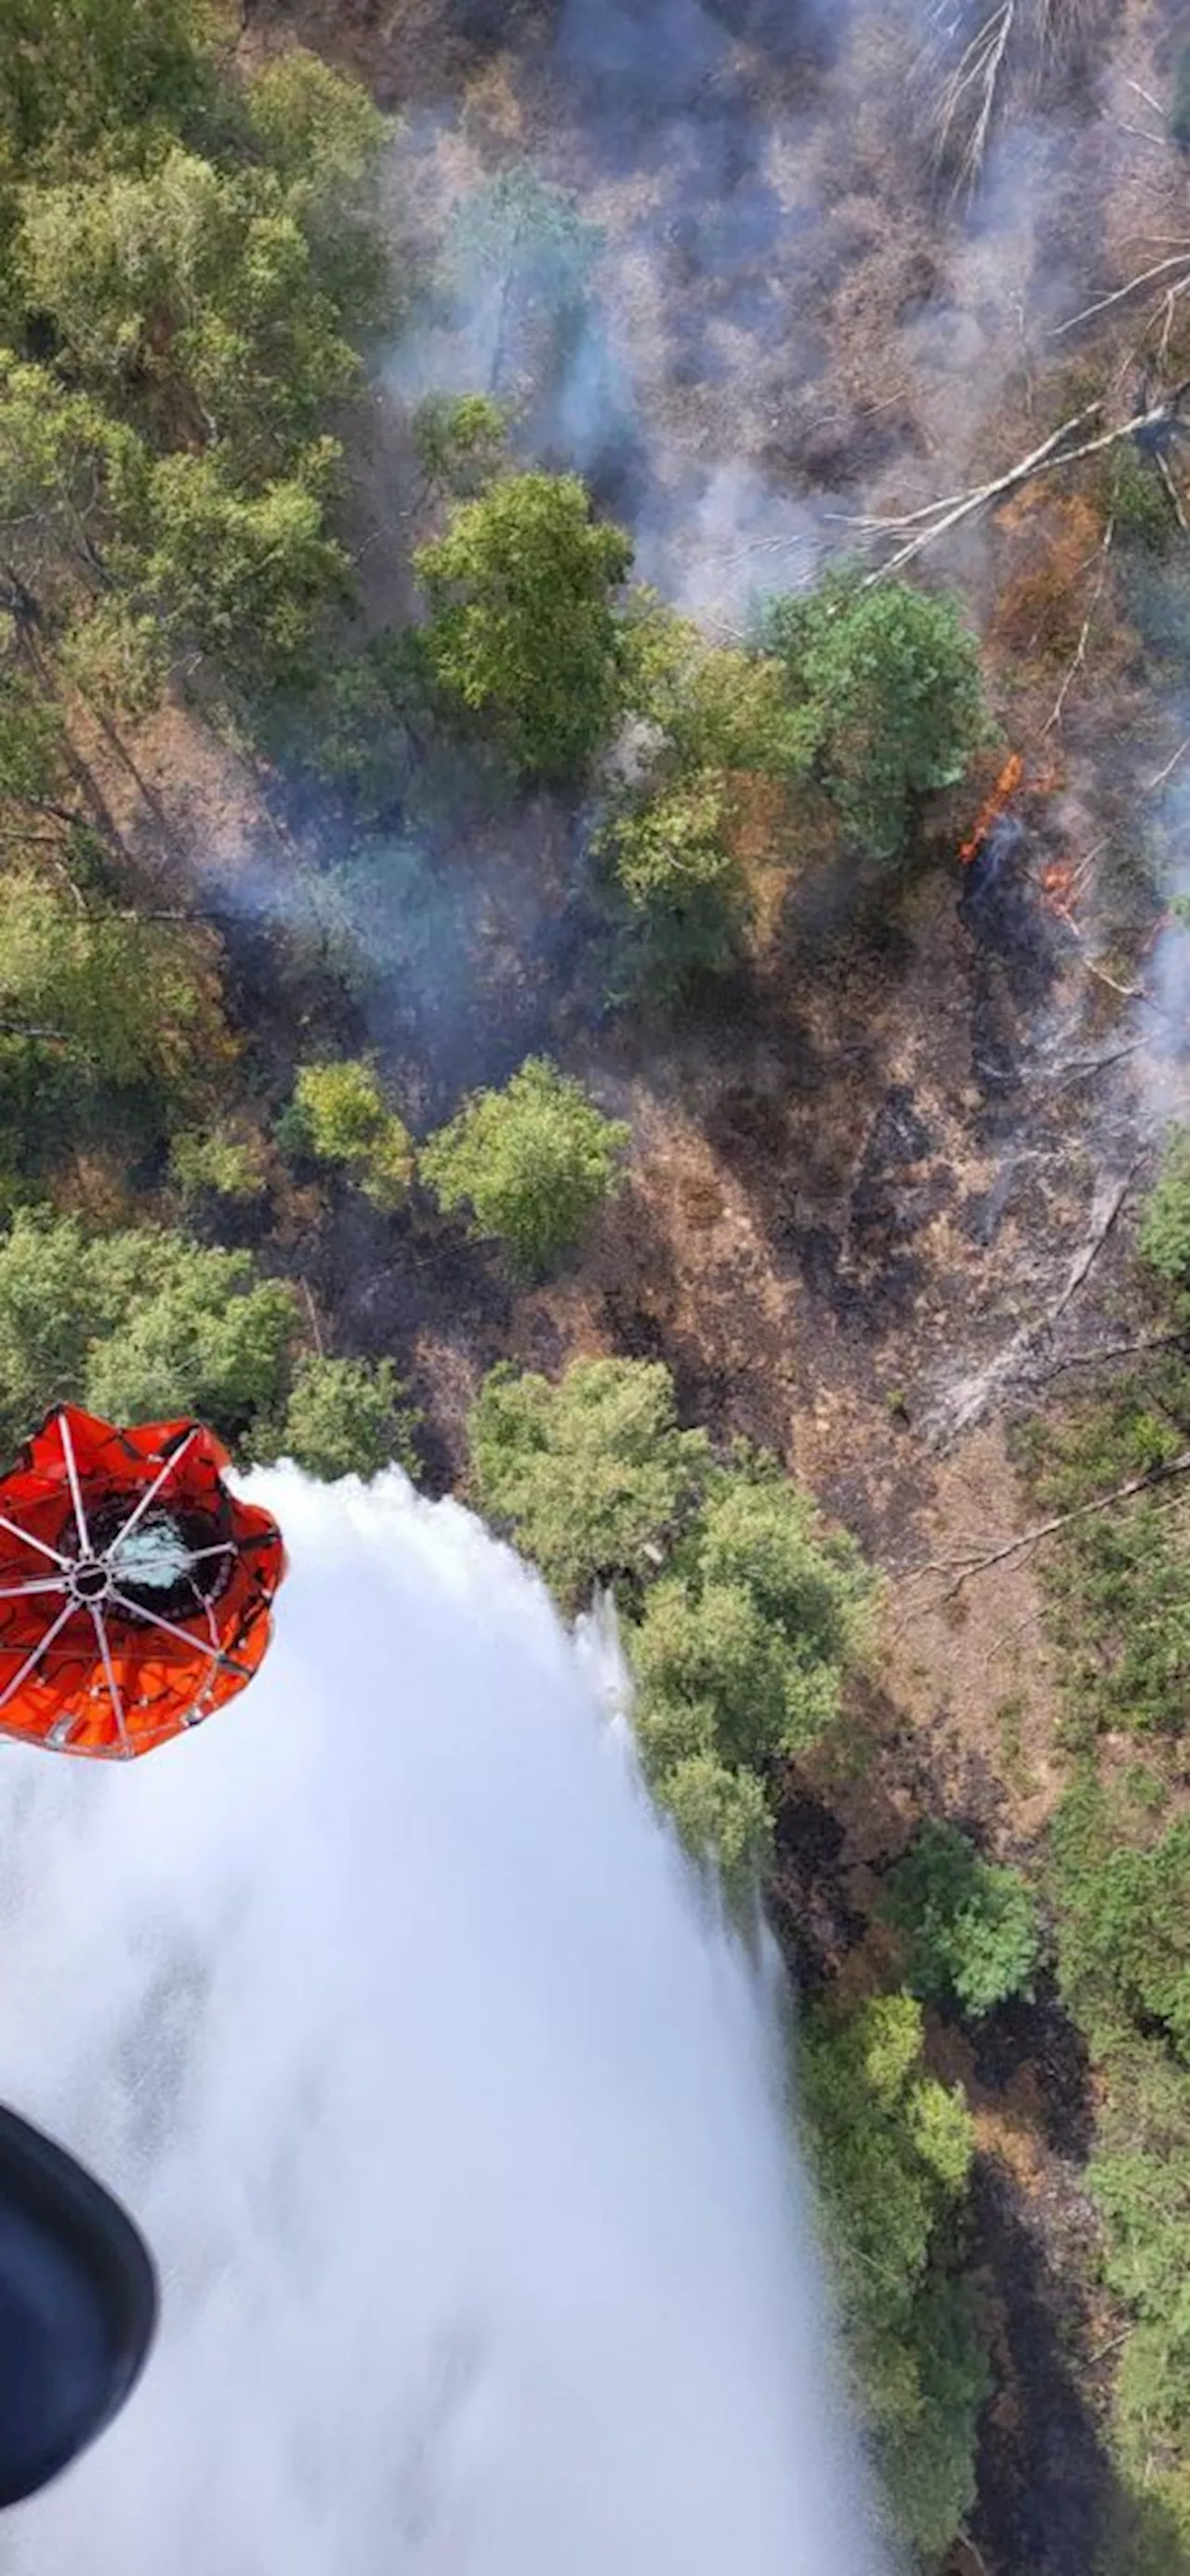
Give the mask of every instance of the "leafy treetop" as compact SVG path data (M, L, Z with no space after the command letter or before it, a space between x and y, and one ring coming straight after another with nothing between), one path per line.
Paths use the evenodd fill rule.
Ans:
M664 1365L602 1358L572 1362L557 1385L503 1362L485 1377L471 1417L472 1474L479 1506L535 1561L567 1610L581 1607L597 1583L625 1575L637 1581L648 1576L698 1501L711 1467L706 1432L678 1429L672 1380Z
M284 1283L259 1279L250 1255L201 1247L182 1236L149 1227L90 1237L76 1219L19 1209L0 1245L0 1432L9 1451L27 1436L30 1427L56 1400L76 1398L107 1418L133 1422L193 1413L237 1443L256 1416L275 1408L296 1319L292 1293Z
M622 1183L621 1163L631 1137L626 1123L605 1118L580 1087L544 1059L529 1058L502 1089L474 1094L452 1122L427 1140L419 1156L419 1173L446 1210L470 1203L480 1231L503 1239L518 1270L527 1275L546 1269L577 1242L595 1210Z
M274 1439L256 1437L255 1453L290 1457L309 1474L327 1483L351 1474L370 1479L395 1461L412 1476L418 1471L414 1437L418 1418L391 1361L307 1354L297 1362L283 1419Z
M812 1500L788 1483L773 1460L745 1462L717 1483L669 1572L649 1592L631 1645L642 1697L641 1726L646 1747L687 1710L706 1713L715 1749L731 1765L755 1766L807 1747L838 1715L844 1670L863 1642L872 1582L852 1541L825 1531Z
M1161 2031L1173 2052L1190 2066L1190 1823L1178 1819L1146 1844L1133 1822L1129 1835L1118 1804L1091 1779L1069 1792L1053 1823L1053 1843L1057 1886L1062 1912L1060 1979L1067 1999L1099 2043L1109 2042L1132 2024L1140 2032Z
M432 610L423 641L431 674L448 701L483 717L519 771L527 777L561 782L580 773L613 726L623 703L624 682L621 631L613 596L632 565L632 543L620 529L593 521L589 494L579 478L526 472L499 480L482 497L455 506L445 535L420 549L415 559Z
M974 2019L1014 1994L1029 1992L1040 1949L1037 1902L1025 1879L1014 1869L984 1861L967 1836L946 1822L926 1819L908 1853L888 1873L880 1908L889 1922L907 1938L909 1986L914 1993L928 2000L951 1994Z
M363 1058L300 1067L291 1104L280 1123L281 1140L292 1150L306 1151L319 1160L345 1166L367 1197L382 1208L395 1208L403 1202L413 1170L413 1151L407 1129L388 1104L377 1069Z
M811 592L777 601L769 612L766 641L784 661L805 728L806 757L834 802L847 837L874 858L896 859L907 845L915 797L957 782L987 736L977 643L960 622L957 603L894 581L865 588L849 577L835 575Z
M0 926L0 1022L10 1030L44 1036L48 1050L63 1047L91 1082L112 1090L151 1085L160 1102L185 1103L235 1051L220 1005L217 959L210 936L198 925L163 923L97 903L73 900L58 882L16 871L5 876Z
M14 252L25 299L54 331L57 365L73 386L93 392L165 448L218 448L221 467L253 481L286 468L317 430L322 408L351 386L357 366L332 301L314 279L309 245L275 178L266 171L223 172L179 147L145 175L117 172L33 193Z
M1190 1293L1190 1133L1175 1125L1167 1139L1160 1174L1146 1204L1139 1236L1139 1248L1143 1259L1156 1274L1173 1289Z
M68 173L88 153L147 159L162 134L183 130L211 105L213 13L203 0L5 0L3 42L0 46L0 135L5 157L22 175Z
M947 2269L947 2232L968 2180L974 2143L971 2119L959 2091L946 2089L924 2070L920 2006L904 1994L872 1999L841 2025L818 2015L807 2025L800 2054L806 2122L839 2277L847 2350L899 2525L926 2565L934 2565L949 2546L975 2498L974 2422L989 2385L986 2351L971 2301Z

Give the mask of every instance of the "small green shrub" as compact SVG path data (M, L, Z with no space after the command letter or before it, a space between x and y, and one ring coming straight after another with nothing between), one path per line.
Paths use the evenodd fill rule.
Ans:
M219 1122L210 1128L183 1129L174 1134L170 1148L170 1177L186 1205L207 1192L234 1200L245 1200L260 1196L266 1185L259 1146Z
M419 549L414 564L426 587L431 613L423 638L429 668L448 705L481 718L487 735L500 741L515 767L526 777L559 784L578 776L610 733L624 704L624 653L614 595L632 565L632 543L621 529L594 520L588 490L577 477L526 473L497 480L482 497L455 505L445 536Z
M605 1118L580 1087L544 1059L529 1058L502 1089L474 1094L455 1119L425 1142L418 1159L421 1176L446 1211L470 1204L480 1233L503 1240L519 1273L529 1277L550 1267L579 1240L595 1209L622 1185L621 1163L631 1137L626 1123Z
M415 408L410 426L418 461L429 485L455 498L473 497L490 480L503 456L508 424L505 407L486 396L430 394Z
M914 798L958 782L988 735L977 643L961 621L958 603L892 580L869 588L849 575L831 575L816 591L777 600L768 613L765 641L786 665L793 702L802 710L805 767L812 767L835 805L844 831L855 846L875 858L896 859L907 846Z
M927 1819L910 1850L889 1873L881 1894L880 1913L907 1940L909 1989L925 2000L952 1995L972 2018L979 2018L1010 1996L1029 1992L1041 1949L1037 1899L1018 1870L985 1862L967 1836L948 1824Z
M1159 555L1168 551L1177 528L1169 501L1154 469L1133 447L1127 446L1116 449L1109 484L1109 507L1118 540Z
M419 1419L390 1360L376 1362L311 1354L301 1358L296 1367L282 1426L270 1446L274 1455L291 1457L309 1474L327 1483L351 1474L370 1479L394 1461L413 1477L417 1471L415 1435Z
M1148 1266L1173 1287L1184 1288L1190 1281L1190 1132L1175 1126L1167 1140L1161 1171L1145 1210L1139 1236L1139 1249Z
M651 1776L656 1798L672 1818L685 1847L696 1860L711 1859L721 1873L728 1894L742 1893L757 1882L772 1856L773 1810L761 1780L749 1772L729 1769L711 1750L703 1749L684 1756Z
M1157 1739L1177 1735L1190 1719L1190 1558L1160 1486L1104 1511L1085 1512L1080 1507L1173 1461L1190 1440L1190 1376L1180 1355L1158 1355L1101 1403L1082 1403L1032 1426L1026 1444L1032 1463L1032 1494L1040 1513L1074 1513L1042 1565L1069 1741L1086 1746L1104 1728Z
M363 1059L301 1067L291 1105L278 1124L279 1139L289 1151L305 1151L318 1160L344 1166L365 1195L382 1209L393 1210L403 1203L413 1171L413 1149L406 1127L388 1105L376 1068Z
M672 1379L663 1364L598 1358L572 1362L557 1385L502 1362L483 1380L470 1420L472 1471L479 1508L506 1530L541 1570L567 1611L583 1607L599 1582L622 1578L638 1584L656 1570L695 1509L712 1468L706 1432L678 1429Z

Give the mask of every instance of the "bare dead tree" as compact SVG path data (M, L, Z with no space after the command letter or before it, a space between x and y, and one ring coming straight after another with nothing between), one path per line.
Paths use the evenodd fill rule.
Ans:
M973 195L980 182L990 143L1011 89L1030 88L1085 35L1093 14L1094 0L992 0L964 6L964 0L934 0L927 14L926 40L918 74L927 99L927 123L935 168L950 175L952 198Z
M1122 285L1097 298L1051 330L1047 336L1059 339L1149 290L1149 302L1154 311L1163 313L1163 337L1156 354L1159 360L1165 356L1177 301L1190 287L1190 240L1177 245L1168 256L1136 273Z
M850 517L843 522L869 538L890 540L893 549L883 562L864 578L867 587L898 573L943 536L1037 478L1104 453L1130 439L1149 454L1166 453L1160 441L1180 425L1179 411L1190 390L1188 379L1157 402L1135 413L1117 426L1081 440L1076 433L1102 414L1104 404L1097 401L1059 426L1048 438L1000 475L907 513Z
M1109 1510L1154 1487L1190 1474L1190 1449L1167 1462L1132 1477L1105 1494L1057 1514L1023 1532L982 1549L905 1569L900 1578L908 1585L928 1575L950 1575L953 1579L938 1597L939 1605L955 1597L967 1581L1008 1561L1081 1520Z

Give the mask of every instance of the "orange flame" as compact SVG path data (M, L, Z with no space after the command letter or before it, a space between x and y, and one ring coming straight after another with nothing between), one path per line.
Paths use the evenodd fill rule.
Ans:
M997 820L1022 784L1025 763L1019 754L1013 753L1007 759L991 792L980 810L971 834L960 846L959 859L965 865L970 864L978 854Z
M1049 864L1042 871L1040 881L1044 902L1051 913L1074 928L1073 907L1076 896L1077 871L1074 863L1069 857Z

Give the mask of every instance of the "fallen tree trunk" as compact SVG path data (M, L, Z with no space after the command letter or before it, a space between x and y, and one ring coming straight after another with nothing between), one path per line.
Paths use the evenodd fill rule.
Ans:
M943 1602L954 1597L966 1581L1001 1564L1078 1521L1107 1510L1149 1489L1190 1472L1190 1449L1174 1459L1125 1481L1107 1494L1056 1515L1018 1535L970 1558L932 1562L908 1571L904 1579L913 1582L928 1574L954 1574L954 1579L939 1597Z
M1165 427L1190 385L1182 385L1160 402L1134 415L1117 427L1071 446L1065 443L1089 420L1102 413L1103 402L1096 402L1066 422L1045 441L1001 475L984 484L907 513L883 517L865 516L841 521L866 535L903 539L883 563L865 576L862 587L871 587L905 568L926 548L964 522L1040 476L1106 452L1120 443Z

